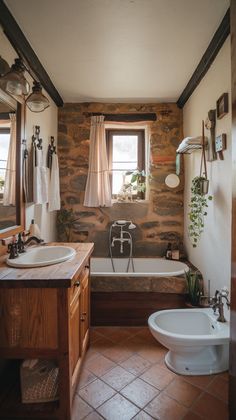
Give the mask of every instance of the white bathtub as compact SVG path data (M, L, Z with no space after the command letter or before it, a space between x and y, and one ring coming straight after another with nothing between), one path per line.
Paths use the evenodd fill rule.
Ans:
M113 271L112 263L110 258L91 258L91 276L104 276L127 277L127 273L129 277L142 277L146 276L153 277L165 277L180 276L184 274L184 272L189 270L189 267L184 263L179 261L167 260L163 258L133 258L134 270L133 272L132 264L130 261L128 273L127 270L128 263L128 259L124 258L113 258L113 260L115 271Z

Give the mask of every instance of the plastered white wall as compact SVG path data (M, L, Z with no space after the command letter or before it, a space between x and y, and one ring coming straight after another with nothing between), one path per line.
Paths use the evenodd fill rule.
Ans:
M51 136L54 136L57 140L57 107L44 90L43 92L50 101L50 107L41 113L33 113L28 109L26 109L25 139L27 139L27 143L30 144L33 133L34 125L40 125L40 136L43 140L43 146L45 153L45 159L48 145ZM40 227L42 237L46 242L56 240L56 228L55 226L56 212L47 212L47 204L44 205L26 205L26 213L25 217L26 229L30 226L31 219L35 219L35 221ZM0 53L10 66L17 57L17 55L1 29L0 32ZM32 79L26 74L27 79L32 87Z
M209 203L208 214L205 219L205 228L197 248L193 248L190 242L187 229L189 221L188 217L189 209L191 181L199 173L201 153L198 151L184 156L185 172L185 214L184 223L185 227L184 234L185 247L189 259L193 264L199 268L203 275L206 286L209 279L211 282L211 293L225 285L230 289L231 251L231 207L232 195L231 146L231 76L230 39L228 37L218 54L215 60L205 76L184 107L183 119L184 123L184 136L197 136L201 135L201 122L206 119L209 109L216 109L216 100L225 92L229 92L229 113L222 118L216 120L216 136L223 133L227 134L227 149L224 153L224 161L218 160L211 162L207 162L207 167L208 177L210 181L209 193L213 195L213 201ZM209 137L210 131L206 130L205 134Z

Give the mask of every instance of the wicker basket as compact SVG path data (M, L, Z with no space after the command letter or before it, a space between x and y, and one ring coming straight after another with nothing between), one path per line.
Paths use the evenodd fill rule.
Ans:
M36 360L25 360L21 365L20 371L21 383L21 387L22 403L33 403L48 402L58 400L58 374L59 370L53 361L34 359Z

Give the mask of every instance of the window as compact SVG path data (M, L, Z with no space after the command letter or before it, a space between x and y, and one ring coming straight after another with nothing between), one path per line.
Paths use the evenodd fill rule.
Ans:
M10 139L10 129L8 128L0 128L0 199L2 199L3 195L5 179L6 171L6 167L8 155Z
M145 130L120 130L106 130L108 159L111 180L112 198L127 197L128 195L132 198L138 197L144 199L145 191Z

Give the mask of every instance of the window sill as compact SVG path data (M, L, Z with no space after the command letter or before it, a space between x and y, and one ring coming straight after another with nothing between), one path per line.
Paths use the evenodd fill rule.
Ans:
M112 204L146 204L150 202L150 200L145 199L141 200L137 199L133 199L132 201L128 200L129 201L114 199L112 199Z

